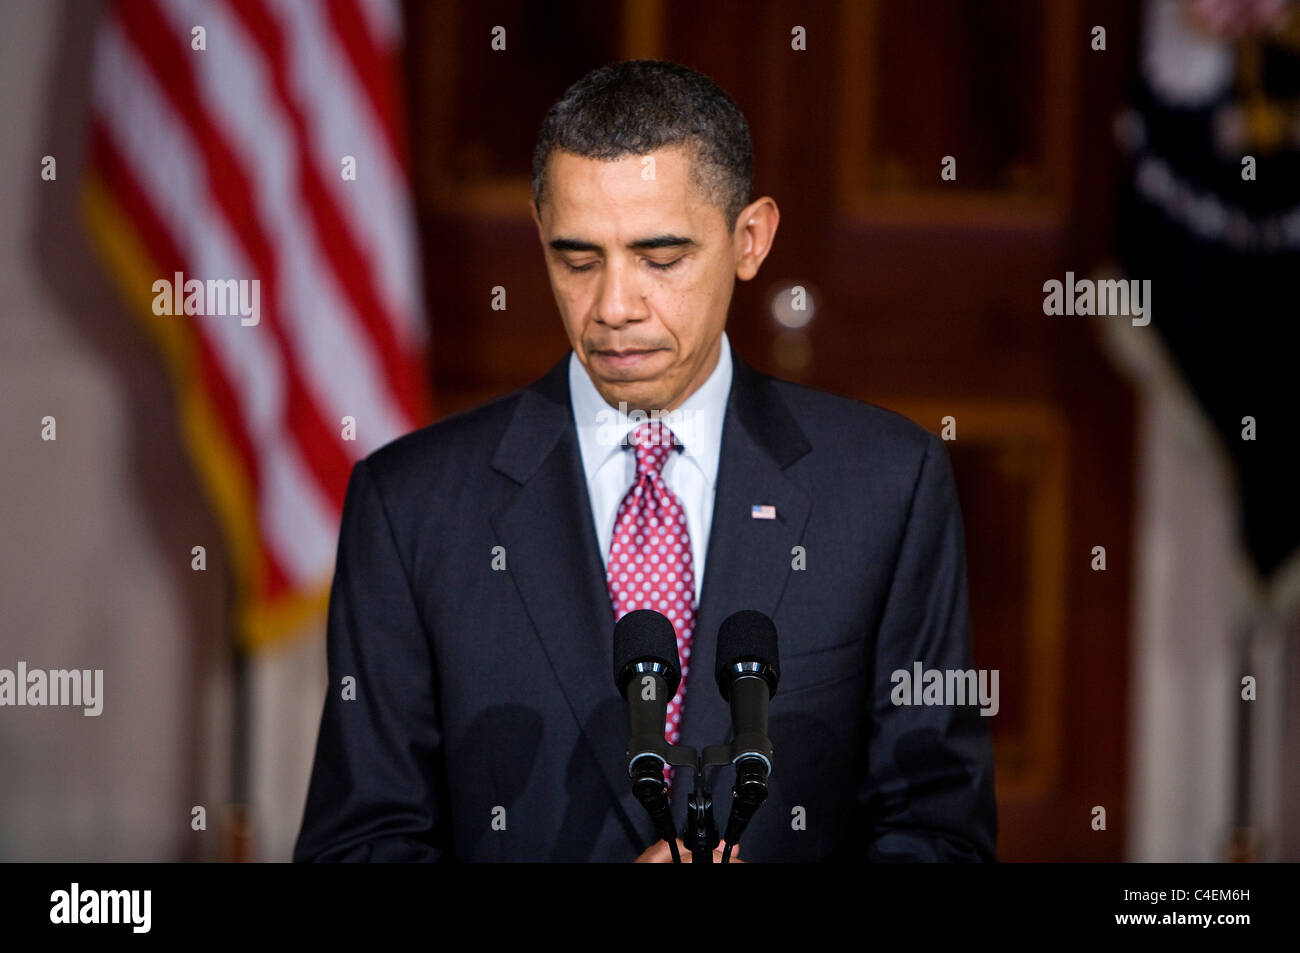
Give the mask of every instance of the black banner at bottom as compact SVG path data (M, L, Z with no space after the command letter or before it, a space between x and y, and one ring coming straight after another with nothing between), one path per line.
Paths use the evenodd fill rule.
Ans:
M409 932L432 943L465 935L488 939L623 924L627 938L659 936L695 922L722 928L719 940L758 926L750 938L764 943L770 926L806 927L810 942L830 941L823 928L847 924L862 943L913 932L921 946L951 938L1140 936L1185 942L1198 935L1220 945L1287 928L1294 887L1295 865L1096 864L952 866L876 865L816 867L740 864L707 875L674 873L660 865L573 865L432 866L392 865L330 867L281 864L8 864L0 907L5 937L123 943L184 940L211 942L287 937L334 944L347 937L376 939Z

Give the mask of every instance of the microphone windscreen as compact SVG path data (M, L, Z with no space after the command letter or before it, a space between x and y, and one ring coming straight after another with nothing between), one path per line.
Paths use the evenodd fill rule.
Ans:
M624 690L628 666L641 661L661 662L668 670L664 677L671 695L675 695L680 679L676 632L670 620L656 610L642 609L627 613L615 624L613 638L614 678L621 694Z
M716 655L715 678L721 684L723 671L738 661L757 661L769 665L775 673L779 674L778 644L776 628L772 620L761 612L754 610L739 610L725 619L719 629Z

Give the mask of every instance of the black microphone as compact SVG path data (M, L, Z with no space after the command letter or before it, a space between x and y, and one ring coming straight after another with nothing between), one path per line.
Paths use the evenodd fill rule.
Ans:
M613 639L614 676L619 692L627 700L630 723L630 735L627 753L629 777L633 780L633 794L648 811L659 833L669 844L675 862L679 862L675 826L672 820L663 773L668 747L664 734L667 705L676 692L680 681L676 634L671 621L656 611L643 609L627 613L615 624Z
M631 731L628 750L629 764L645 754L657 758L663 767L666 748L664 728L668 703L675 694L680 681L676 635L673 625L663 614L643 608L627 613L615 624L613 654L615 679L620 693L628 702Z
M778 641L776 628L769 616L754 610L741 610L726 618L719 629L716 661L715 678L724 699L730 703L733 731L731 754L736 773L732 807L725 833L724 863L729 861L731 849L767 795L767 782L772 766L773 749L768 734L768 707L779 680Z

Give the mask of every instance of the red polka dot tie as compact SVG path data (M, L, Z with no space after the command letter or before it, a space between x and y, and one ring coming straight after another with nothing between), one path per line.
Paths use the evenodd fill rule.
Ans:
M636 478L618 508L607 568L607 582L616 621L631 610L652 609L665 615L675 628L682 677L676 694L667 707L665 733L670 743L677 744L691 655L691 639L695 616L695 598L691 547L684 507L662 479L661 472L671 450L680 446L671 431L656 420L636 427L629 439L636 454ZM674 769L665 767L665 777L671 787Z

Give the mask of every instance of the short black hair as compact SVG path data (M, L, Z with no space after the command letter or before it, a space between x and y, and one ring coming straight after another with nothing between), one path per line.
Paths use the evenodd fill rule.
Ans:
M737 104L709 77L676 63L652 60L628 60L599 67L576 81L548 111L537 139L532 162L533 198L540 210L544 196L546 167L551 154L559 149L587 159L615 160L630 155L643 155L667 146L682 145L694 150L693 179L722 211L731 229L750 200L753 169L752 145L747 123Z

